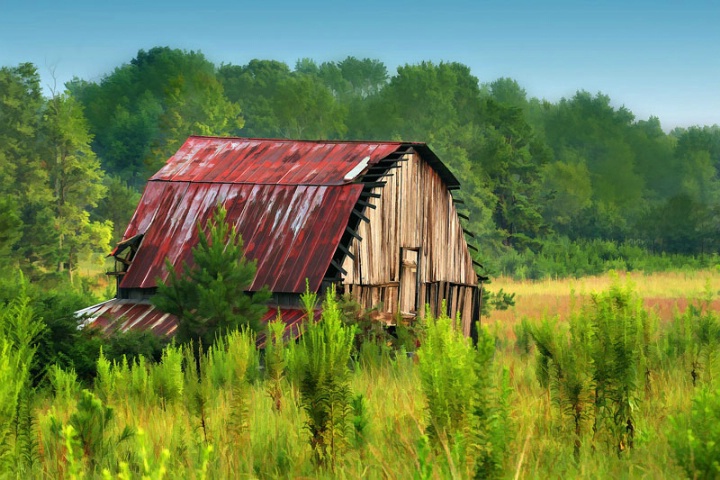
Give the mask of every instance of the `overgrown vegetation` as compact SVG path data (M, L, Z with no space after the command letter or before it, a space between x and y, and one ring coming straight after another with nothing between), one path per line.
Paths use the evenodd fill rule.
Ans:
M604 444L619 455L633 448L637 421L635 415L642 386L649 386L651 370L648 357L656 342L655 324L643 308L641 301L628 285L622 286L616 281L606 293L593 295L590 304L572 314L567 328L547 319L529 329L538 352L536 369L539 382L547 388L558 408L560 414L568 418L574 437L574 453L576 457L580 455L583 442L591 432L590 440L594 451ZM527 339L520 335L522 348L528 350Z
M497 376L493 370L493 359L495 351L495 341L486 329L481 329L476 346L471 345L470 339L463 335L458 322L444 315L436 319L426 313L427 331L418 353L420 382L427 401L428 423L427 434L438 452L452 452L448 460L454 476L460 475L465 478L493 478L501 475L512 427L509 423L504 379L498 392L490 388Z
M670 440L676 460L685 471L689 478L706 479L714 479L720 477L720 432L720 388L704 387L694 396L690 413L672 418L672 432Z
M577 299L568 319L526 319L512 328L482 327L475 346L457 330L455 318L425 316L418 352L408 357L402 345L390 350L364 347L353 355L356 327L343 322L342 303L328 294L316 323L304 325L305 334L299 343L283 340L281 322L274 322L263 335L267 347L262 357L256 349L257 336L247 328L231 331L208 347L168 344L157 361L140 354L111 360L102 351L96 358L96 381L86 385L70 367L50 366L34 387L30 375L44 327L25 292L2 306L0 313L0 409L0 468L4 475L64 478L133 478L137 476L217 478L244 475L259 477L484 478L590 477L718 478L717 439L720 418L718 386L720 340L714 294L709 293L665 324L642 306L640 292L616 277L608 290ZM306 293L306 308L316 313L317 296Z
M300 366L300 386L301 404L307 416L307 428L310 434L310 443L315 463L335 470L338 458L347 447L349 432L349 419L351 412L350 365L350 356L353 345L354 332L352 328L342 324L340 312L333 288L326 297L323 305L322 316L319 322L310 324L300 340L302 362ZM305 296L313 295L306 291ZM305 301L309 305L315 302Z
M393 74L378 60L353 58L320 63L303 58L292 68L282 62L255 59L244 65L212 65L202 53L159 47L144 51L97 82L77 79L45 99L35 65L0 66L0 476L68 478L93 477L352 477L439 478L474 476L598 477L717 478L719 325L714 289L663 324L639 300L645 294L619 282L586 302L578 301L567 319L543 319L541 312L513 326L479 330L477 347L458 335L450 318L399 324L392 336L348 298L329 305L315 325L316 297L305 297L310 320L303 342L285 341L278 322L264 334L266 349L262 371L253 329L264 294L242 295L255 270L243 261L240 236L221 221L222 209L204 225L195 260L183 281L173 275L165 289L169 306L188 319L175 345L141 331L104 337L92 328L79 329L74 312L114 293L95 276L112 239L119 240L146 181L190 134L295 138L424 140L463 182L463 225L476 234L477 256L490 273L524 279L579 277L614 270L646 272L719 268L720 128L706 126L664 132L658 118L639 120L605 96L581 91L554 104L530 97L513 79L478 80L466 66L452 62L403 65ZM486 292L484 305L503 310L520 301L511 290Z

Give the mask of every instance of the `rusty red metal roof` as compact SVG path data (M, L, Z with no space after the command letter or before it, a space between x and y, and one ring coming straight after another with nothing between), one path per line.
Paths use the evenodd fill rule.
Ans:
M322 142L206 137L190 137L181 148L148 183L135 213L122 240L143 234L142 242L120 284L120 288L154 288L158 279L167 279L166 258L179 272L184 262L192 263L192 248L198 243L197 224L204 225L218 203L227 208L227 221L234 224L244 240L246 257L257 262L257 275L249 291L256 291L267 285L272 292L299 293L305 291L305 279L309 280L311 290L317 291L327 271L363 188L362 184L353 182L366 167L377 163L408 144L394 142Z
M177 328L178 321L175 316L159 311L147 300L135 300L113 299L76 312L76 316L84 319L83 326L96 328L108 333L117 331L140 330L148 330L158 335L169 336L173 335ZM297 308L286 308L268 307L268 310L260 321L264 324L275 319L279 312L282 320L285 324L285 338L297 338L299 334L301 325L306 317L305 311ZM257 338L261 347L264 340L264 334L260 333Z
M181 148L151 180L191 182L270 184L275 185L341 185L347 182L344 178L358 163L367 157L369 166L375 164L400 148L404 144L399 142L351 142L309 141L208 137L193 136L189 138Z
M179 272L184 261L192 266L192 248L198 243L197 224L204 225L219 202L227 208L227 221L235 225L244 240L246 258L258 261L256 278L249 290L255 291L267 285L273 292L302 293L305 289L305 278L309 279L311 289L317 290L326 272L363 187L357 184L333 187L190 183L178 182L149 182L142 201L125 234L129 238L139 233L144 233L141 245L121 283L120 288L153 288L157 278L165 279L168 273L165 264L166 258Z
M172 315L159 311L148 301L116 299L111 300L86 308L75 313L77 317L84 319L83 326L92 326L108 332L120 330L124 332L132 329L149 330L156 334L169 336L174 334L177 327L177 318Z
M204 225L218 203L227 208L227 221L234 224L244 240L246 257L257 262L257 275L249 291L256 291L265 286L276 293L303 293L308 278L311 290L317 291L329 267L363 189L363 184L355 182L366 169L395 153L415 147L452 186L458 182L425 144L390 142L332 142L206 137L190 137L180 149L148 183L135 213L124 235L123 241L142 234L142 241L120 284L123 289L146 289L155 287L158 279L167 279L166 260L179 272L184 262L192 263L191 249L198 243L197 224Z

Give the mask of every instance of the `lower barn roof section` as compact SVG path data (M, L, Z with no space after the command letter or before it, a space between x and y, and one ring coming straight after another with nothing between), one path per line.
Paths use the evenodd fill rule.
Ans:
M118 331L125 332L129 330L148 330L158 335L171 336L177 331L178 317L159 311L147 300L112 299L105 302L78 311L74 314L83 320L83 326L97 328L106 333ZM269 306L267 311L260 321L264 324L276 319L279 313L285 325L285 338L295 338L299 336L302 323L306 317L305 311L297 308L281 308ZM257 340L260 346L264 345L264 334L260 333Z
M140 247L120 284L120 288L154 288L158 278L165 280L168 275L165 264L166 258L179 273L184 262L192 265L192 248L198 243L197 224L204 226L218 204L224 205L227 210L227 221L235 226L243 238L246 258L258 261L256 278L248 290L255 291L267 285L272 292L301 293L305 291L305 279L309 279L311 292L318 290L344 232L353 209L360 196L363 187L360 183L335 186L230 184L151 181L147 186L138 208L123 238L144 234Z

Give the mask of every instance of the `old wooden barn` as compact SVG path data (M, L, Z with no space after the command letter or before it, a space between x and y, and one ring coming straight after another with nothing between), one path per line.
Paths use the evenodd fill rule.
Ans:
M398 142L341 142L202 137L191 137L157 174L150 179L121 243L110 254L116 258L117 297L79 312L89 316L88 322L104 328L146 328L169 335L176 329L176 318L155 310L149 300L155 291L157 279L166 279L166 258L179 272L183 261L191 262L191 248L197 244L196 224L205 222L219 202L226 206L228 221L234 223L244 239L246 256L257 261L257 274L251 292L267 285L274 294L266 319L273 318L279 307L290 328L302 319L299 300L307 279L312 290L321 292L333 282L340 292L351 292L365 308L380 307L378 318L392 324L398 313L408 320L424 313L425 304L437 315L445 302L449 315L461 314L464 332L469 335L471 323L479 317L481 289L451 191L459 189L459 181L425 144Z

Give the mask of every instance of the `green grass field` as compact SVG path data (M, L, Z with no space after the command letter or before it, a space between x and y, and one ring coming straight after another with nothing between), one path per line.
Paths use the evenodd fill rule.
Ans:
M477 425L433 438L427 386L421 376L423 362L438 362L421 351L419 355L389 354L378 356L364 352L348 373L350 393L364 397L364 412L348 410L334 437L343 441L334 466L316 464L309 438L307 413L302 407L301 382L288 359L280 385L281 409L277 410L266 371L253 372L249 381L237 383L220 371L235 368L227 358L206 371L206 378L197 385L177 368L174 383L183 393L168 394L167 386L173 382L170 370L144 364L116 367L110 376L100 377L90 389L95 395L93 408L80 406L81 388L68 374L56 373L53 388L41 388L34 397L29 442L8 430L0 459L28 457L27 461L4 463L7 477L48 478L330 478L465 478L472 476L471 456L485 453L469 444L477 440ZM703 272L621 276L620 284L626 286L629 279L652 319L656 319L657 331L645 345L655 353L643 357L643 371L634 372L630 402L634 429L632 441L615 442L611 428L594 431L591 398L585 398L579 421L573 425L560 391L538 381L537 347L518 345L520 325L539 325L542 317L557 316L559 326L590 313L591 294L609 290L613 280L608 276L571 280L532 282L495 281L492 286L516 293L516 306L507 311L494 313L483 321L496 345L492 367L478 374L485 375L495 401L502 399L501 385L505 385L506 403L492 411L507 413L499 476L503 478L682 478L687 474L678 461L672 438L678 434L672 419L690 418L692 400L704 387L717 386L719 338L717 294L720 272ZM711 342L704 350L690 349L681 354L669 347L679 334L673 329L681 317L694 326L697 319L682 315L688 304L698 304L703 297L711 308L695 316L710 320ZM353 430L359 414L367 423L360 434ZM107 406L113 410L105 422L98 413ZM75 424L76 435L68 433L68 424ZM689 331L686 343L692 341L695 330ZM713 419L720 425L720 407ZM482 448L496 448L499 444L490 442ZM720 478L719 471L704 478ZM125 439L125 426L133 433ZM696 386L691 371L697 372Z

